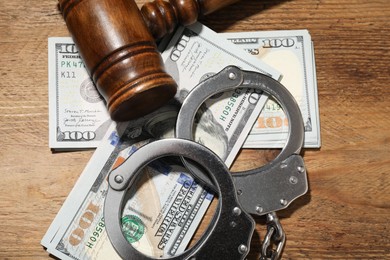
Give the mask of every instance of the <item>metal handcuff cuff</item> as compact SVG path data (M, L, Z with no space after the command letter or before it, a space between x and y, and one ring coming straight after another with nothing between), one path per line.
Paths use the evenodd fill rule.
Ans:
M155 141L142 147L128 158L122 165L111 172L108 178L109 186L104 208L104 215L108 236L117 253L124 259L144 260L155 259L145 255L133 247L126 239L122 232L121 225L121 213L125 203L124 199L127 191L133 184L143 168L153 161L163 157L175 155L183 158L183 162L190 171L218 194L218 205L215 213L209 225L204 234L194 246L180 254L169 258L174 260L185 259L245 259L248 253L252 235L254 231L255 223L253 219L249 214L260 215L267 215L268 221L272 223L265 237L262 247L262 259L278 259L284 246L285 235L276 216L275 211L285 208L295 199L306 193L308 188L305 166L302 158L299 154L303 143L304 133L302 117L298 106L289 91L278 82L271 78L260 73L244 71L234 66L228 66L220 72L202 82L189 93L183 103L177 119L175 138ZM289 126L289 131L285 147L273 161L256 169L231 174L224 163L216 154L206 147L193 141L193 131L192 127L195 115L202 103L210 97L218 93L233 89L237 87L252 88L270 95L279 103L288 118ZM271 239L278 241L277 250L268 251Z

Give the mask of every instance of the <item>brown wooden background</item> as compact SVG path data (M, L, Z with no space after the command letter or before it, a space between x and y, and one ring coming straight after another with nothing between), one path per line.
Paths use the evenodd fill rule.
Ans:
M284 251L283 259L390 259L389 223L390 213L390 79L390 0L274 0L244 0L207 17L203 22L217 32L232 31L306 29L310 31L315 46L320 112L322 143L321 149L304 151L304 157L309 174L310 192L292 205L289 209L279 213L282 224L287 234L287 244ZM47 38L53 36L68 36L68 32L54 0L10 1L0 0L0 172L1 176L0 201L0 259L51 259L40 245L40 241L89 159L93 151L52 153L48 146L48 81ZM243 150L234 166L235 170L253 166L254 161L271 159L277 151ZM250 259L255 259L259 251L257 235L252 246ZM262 239L264 233L264 226L259 218L257 228ZM140 6L144 1L136 1Z

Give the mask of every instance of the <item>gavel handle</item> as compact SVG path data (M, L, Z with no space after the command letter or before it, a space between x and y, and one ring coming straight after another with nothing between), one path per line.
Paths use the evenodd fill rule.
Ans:
M188 25L196 22L200 16L206 15L233 3L238 2L238 0L185 0L187 1L179 0L171 0L167 1L161 0L155 0L155 1L144 4L141 9L141 13L148 28L153 37L157 40L170 33L174 30L177 24Z
M100 93L105 99L111 118L116 121L127 121L147 114L162 106L176 94L177 85L173 78L165 71L161 56L156 47L155 41L174 30L177 24L188 25L195 22L200 15L205 15L238 0L156 0L143 6L141 13L134 0L58 0L60 9L88 72Z

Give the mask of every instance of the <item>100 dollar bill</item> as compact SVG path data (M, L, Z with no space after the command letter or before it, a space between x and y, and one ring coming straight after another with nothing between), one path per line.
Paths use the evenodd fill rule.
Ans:
M62 259L120 259L113 247L107 235L103 214L104 205L108 188L107 178L110 171L117 167L141 146L146 144L154 139L159 139L172 136L178 110L176 106L167 106L157 111L139 119L117 125L113 123L110 127L103 141L94 154L45 235L41 242L51 254ZM130 190L128 195L129 199L125 205L122 214L122 222L124 235L133 246L143 253L154 257L171 256L184 251L209 205L213 197L195 181L177 161L163 161L159 160L144 168L142 178L136 182L136 190ZM133 232L132 225L137 225L137 232Z
M291 30L287 31L268 31L225 33L219 34L253 56L275 68L283 74L281 82L292 94L296 100L300 108L304 123L305 128L305 138L304 147L318 148L321 144L320 135L320 129L317 88L313 46L309 32L306 30ZM260 148L283 147L288 133L288 119L278 103L271 99L266 104L249 135L243 147L252 148Z
M54 149L65 149L92 148L98 145L107 128L111 122L104 103L95 88L86 71L73 42L70 37L49 38L49 130L50 147ZM284 75L281 81L292 93L296 99L300 107L305 125L305 147L320 147L321 143L320 134L320 127L314 53L310 35L307 30L275 31L230 33L216 34L203 26L205 32L201 32L205 39L224 37L255 57L277 69ZM286 116L277 103L272 100L268 100L244 144L248 148L267 148L283 146L287 135L288 124ZM181 85L179 92L179 99L183 99L190 89L197 84L197 80L201 80L214 73L217 69L210 69L209 75L202 59L199 55L202 51L197 47L191 46L193 52L187 54L186 64L180 64L184 68L195 72L195 75L190 74L187 81ZM214 55L214 64L220 64L219 69L226 64L223 60L228 56L240 58L245 61L247 57L233 48L225 48L225 42L215 48L234 55L226 55L221 59L219 50ZM181 36L176 48L172 54L172 58L180 60L182 55L180 49L187 46L186 37ZM172 59L166 59L168 71L175 75L175 79L181 81L177 70L178 66L172 63ZM204 72L203 78L194 80L198 69ZM220 112L229 114L227 110L223 109L224 104L218 101ZM235 135L233 128L239 127L239 120L233 120L237 123L230 131L231 136ZM187 77L186 73L182 72L181 78ZM201 44L211 45L205 40ZM203 49L204 53L213 49L209 49ZM186 87L187 82L191 85ZM196 60L200 61L199 65ZM222 118L226 117L222 114Z
M281 77L280 73L260 60L253 57L200 23L189 26L178 28L162 54L163 60L167 71L175 80L178 84L178 91L175 98L181 102L194 87L205 79L217 73L229 65L235 65L242 69L260 72L276 79ZM267 99L267 95L260 95L252 89L238 88L237 89L216 95L206 100L200 108L196 118L195 135L195 140L207 146L221 157L229 168L257 118Z
M97 91L86 70L83 62L74 43L70 37L54 37L48 39L49 87L49 144L50 148L58 150L63 149L95 148L100 142L105 134L111 122L107 109L103 100Z

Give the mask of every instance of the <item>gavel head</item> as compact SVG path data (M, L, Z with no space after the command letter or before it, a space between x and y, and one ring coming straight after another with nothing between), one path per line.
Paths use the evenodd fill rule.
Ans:
M135 2L131 0L59 0L59 5L69 30L83 60L87 70L98 90L105 100L112 119L116 121L125 121L142 116L160 107L175 95L177 86L174 80L165 71L161 56L156 47L154 39L150 33Z

